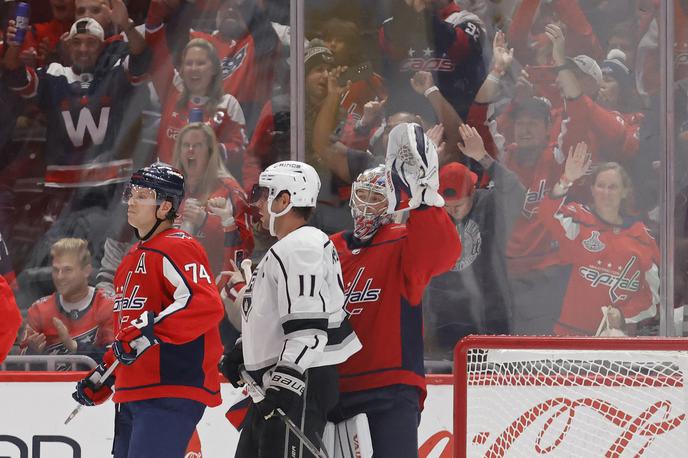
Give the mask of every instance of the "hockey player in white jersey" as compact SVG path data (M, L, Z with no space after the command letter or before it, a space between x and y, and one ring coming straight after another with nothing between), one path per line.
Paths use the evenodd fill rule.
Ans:
M320 180L314 168L307 164L294 161L283 161L269 166L260 176L258 185L254 189L252 200L259 209L262 225L279 240L270 248L251 275L246 285L239 283L233 285L231 295L241 309L241 337L233 351L226 353L221 364L222 373L236 386L253 381L244 380L246 372L265 392L264 400L252 393L253 401L240 436L235 457L302 457L314 456L275 413L280 408L306 435L313 444L320 444L328 412L338 401L338 383L335 365L344 361L362 347L347 320L343 307L345 300L341 269L336 250L326 234L307 224L316 203L320 187Z

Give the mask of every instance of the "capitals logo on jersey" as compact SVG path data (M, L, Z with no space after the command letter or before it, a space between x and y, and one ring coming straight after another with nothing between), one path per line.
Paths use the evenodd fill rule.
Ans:
M86 140L86 134L88 134L95 145L99 145L104 142L108 129L110 114L110 106L103 106L100 110L98 123L95 119L92 111L89 107L85 106L78 111L75 121L72 111L68 110L61 111L65 129L74 147L79 148L85 144Z
M436 71L443 72L454 72L455 66L451 59L447 58L447 54L443 53L442 58L434 57L435 51L430 48L426 48L423 50L417 51L412 48L408 50L408 58L404 59L401 64L400 69L403 72L427 71L432 72Z
M222 60L221 65L222 76L223 80L228 78L242 65L245 60L247 53L247 49L248 45L244 45L240 50L230 57L226 57Z
M71 337L77 342L78 346L94 345L98 334L98 327L95 327L79 335ZM72 353L60 342L49 346L45 348L45 353L51 355L68 355ZM56 371L67 371L71 370L71 364L58 364L56 367Z
M379 300L382 290L378 288L371 288L372 278L368 278L366 279L362 289L357 289L359 283L365 272L365 267L360 267L357 272L353 280L347 285L348 287L346 291L344 308L349 315L357 315L363 313L363 306L358 305L367 302L374 302Z
M638 280L641 272L637 269L632 275L628 275L638 258L632 255L628 262L622 267L620 265L618 271L614 271L611 264L608 264L606 269L601 265L596 268L588 266L579 267L579 272L586 280L590 282L591 287L595 288L600 285L609 287L609 298L613 304L620 301L626 300L629 296L623 292L636 292L640 290L640 281Z
M114 308L112 309L116 312L126 310L142 310L145 306L147 299L147 297L137 296L137 294L140 289L140 285L134 285L128 296L125 296L132 275L132 271L128 271L127 278L123 287L117 287L115 293ZM141 272L142 267L145 274L145 259L143 254L139 260L136 270L136 272Z
M522 214L526 219L530 219L537 213L540 203L549 190L546 188L547 183L547 179L543 179L538 182L537 189L533 190L529 188L527 189L522 210Z

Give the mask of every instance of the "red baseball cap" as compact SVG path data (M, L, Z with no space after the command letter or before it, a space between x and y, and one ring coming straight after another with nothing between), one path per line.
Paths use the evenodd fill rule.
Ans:
M477 175L462 164L457 162L452 162L442 167L439 174L440 186L439 193L447 200L458 200L471 195L475 188L478 179Z

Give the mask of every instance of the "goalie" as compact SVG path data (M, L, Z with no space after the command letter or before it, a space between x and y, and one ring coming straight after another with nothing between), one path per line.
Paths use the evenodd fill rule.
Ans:
M346 297L345 307L352 325L363 345L363 349L338 366L340 378L340 401L330 414L331 421L338 423L362 414L367 416L374 457L417 457L418 449L417 431L426 391L423 360L422 317L421 300L424 290L432 277L449 270L460 256L461 246L457 231L443 207L444 201L437 191L439 186L437 150L418 124L401 123L390 131L385 165L364 171L353 184L350 203L354 224L353 231L342 232L331 236L341 261ZM393 214L403 210L410 209L407 224L393 224Z

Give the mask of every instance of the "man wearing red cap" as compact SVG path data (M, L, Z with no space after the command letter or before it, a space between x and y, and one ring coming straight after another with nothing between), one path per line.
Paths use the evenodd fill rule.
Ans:
M445 201L445 208L452 219L461 237L462 253L451 270L433 279L426 290L425 298L426 338L428 342L428 353L434 357L449 358L457 341L468 334L508 334L511 327L511 292L508 284L505 254L507 241L514 221L519 215L526 190L515 174L489 156L476 129L464 124L459 130L464 143L459 146L463 154L479 162L494 180L495 186L489 189L475 189L477 175L458 162L449 163L440 169L440 193Z

